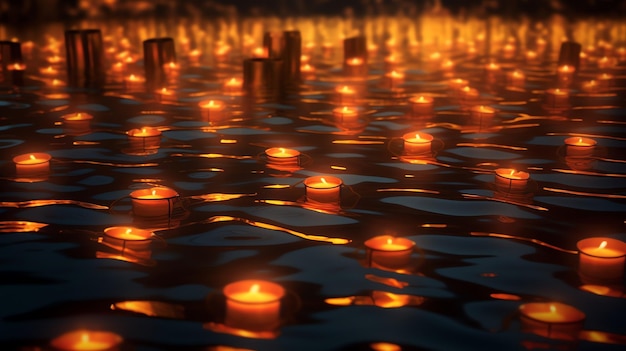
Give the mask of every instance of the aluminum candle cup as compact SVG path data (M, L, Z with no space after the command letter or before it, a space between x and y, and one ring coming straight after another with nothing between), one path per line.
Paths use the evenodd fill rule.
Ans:
M343 183L340 178L332 176L315 176L304 179L306 202L329 204L340 204L341 187Z
M164 38L154 38L146 40L143 43L144 64L146 81L148 85L151 89L161 86L166 83L167 79L164 69L164 65L171 62L176 62L176 55L174 41L172 38L162 37Z
M338 107L333 109L333 114L334 118L341 122L351 122L359 119L359 112L356 108L348 106L344 106L342 107Z
M530 177L528 173L522 171L518 171L514 169L506 168L500 168L495 171L496 175L495 182L496 186L500 191L505 192L515 193L524 192L527 186Z
M429 134L420 132L411 132L403 135L402 140L403 138L404 155L430 155L432 152L432 146L433 136Z
M337 103L343 106L352 106L357 104L357 91L349 85L343 85L335 88L335 95Z
M106 331L84 330L77 330L75 331L67 332L53 339L50 344L55 350L72 351L116 351L119 349L119 345L123 342L123 338L117 334Z
M278 284L272 282L259 280L244 280L228 284L223 288L223 292L226 298L226 312L224 324L230 327L252 331L270 331L274 330L280 326L280 316L281 300L285 293L284 288Z
M71 86L78 87L100 87L105 83L104 54L102 35L100 29L86 29L84 30L69 30L65 32L65 41L67 64L68 82Z
M399 268L406 267L409 263L416 243L406 238L396 237L388 235L383 235L369 239L364 243L368 250L368 258L367 260L370 266L377 265L389 268Z
M556 302L538 303L528 303L524 304L519 307L521 323L522 323L522 331L538 335L552 339L569 340L574 341L578 339L578 333L582 330L584 321L586 317L584 313L574 307L562 303Z
M593 155L595 147L597 143L594 139L583 137L572 137L565 139L566 151L566 157L578 157L583 158L590 157Z
M265 150L265 154L269 163L276 165L293 166L297 166L299 163L300 152L293 149L274 147Z
M421 96L411 97L409 100L411 115L415 117L432 116L434 112L433 110L434 102L433 98L429 96L419 95Z
M367 75L367 66L364 59L358 57L354 57L346 60L344 64L344 72L346 76L351 77L362 77Z
M132 227L109 227L104 230L104 235L102 241L106 245L118 250L123 254L128 250L129 251L137 253L151 249L150 248L153 232Z
M143 127L139 129L130 129L127 133L131 148L138 149L146 150L151 149L157 149L160 147L161 135L161 131L155 128L149 127Z
M566 65L562 65L564 66L559 66L557 69L557 83L559 87L564 88L568 88L572 86L574 80L575 68L572 66Z
M154 217L167 216L171 215L178 199L179 195L177 192L172 189L165 187L154 187L151 188L136 190L130 193L132 204L132 208L134 216L147 217Z
M525 74L521 71L519 70L515 70L507 73L506 78L507 86L518 88L522 88L525 86L526 78Z
M67 134L79 135L89 133L91 130L91 121L93 118L93 116L87 113L78 112L64 115L60 118L64 121L63 122L64 129Z
M212 100L204 100L198 103L199 108L200 106L201 115L202 119L206 121L218 121L223 119L227 116L226 111L226 107L224 103L220 100L216 100L210 99Z
M545 100L547 108L559 109L563 109L569 107L570 101L569 103L570 95L567 90L560 89L550 89L546 90Z
M478 106L474 106L470 108L470 118L472 122L478 123L482 124L483 121L490 121L494 118L496 114L496 110L494 108L487 106L480 105Z
M16 156L12 159L16 167L16 175L19 177L28 177L45 175L49 173L50 167L50 162L51 156L46 153L33 153L29 154L24 154Z
M624 267L626 259L626 243L616 239L605 237L595 237L581 240L577 244L579 252L579 272L581 276L595 279L611 281L622 281L624 274Z

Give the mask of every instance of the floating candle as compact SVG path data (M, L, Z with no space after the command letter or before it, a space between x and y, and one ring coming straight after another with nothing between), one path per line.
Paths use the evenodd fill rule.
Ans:
M566 139L565 138L566 152L566 156L571 157L592 157L595 147L597 143L594 139L583 137L571 137Z
M429 134L420 132L411 132L403 135L402 139L404 143L404 153L407 155L432 155L432 146L433 136Z
M343 85L335 88L335 93L336 99L339 104L344 106L349 105L357 105L357 93L355 89L347 85Z
M131 147L143 149L142 150L159 148L160 144L161 135L161 131L155 128L151 127L143 127L139 129L138 128L129 130L127 133Z
M535 303L528 303L524 304L519 307L522 325L522 331L542 336L553 339L570 340L578 340L578 333L582 330L585 314L574 307L558 302L537 302Z
M122 337L114 333L106 331L84 330L77 330L62 334L51 341L51 345L54 349L68 351L112 351L117 350L118 345L123 341Z
M411 115L416 117L425 116L432 116L434 112L433 110L434 104L434 100L431 96L418 95L420 96L411 97L409 100L411 111Z
M58 76L59 72L59 70L50 65L45 68L40 69L40 73L45 76L49 77L53 77Z
M390 268L399 268L407 266L410 262L411 256L415 246L415 242L405 238L395 237L388 235L383 235L370 238L364 243L368 250L368 262L370 266L375 265Z
M623 279L626 256L626 243L616 239L605 237L594 237L581 240L577 244L579 252L579 273L584 277L610 281L614 280L619 281Z
M226 94L237 94L241 93L243 85L243 81L241 79L234 77L232 77L225 82L223 86L224 92Z
M394 70L394 71L389 72L384 74L383 79L383 86L389 89L397 89L404 81L405 76L404 73L399 72Z
M566 88L570 87L572 85L574 78L575 70L575 66L564 65L563 66L559 66L557 69L557 83L559 87Z
M199 102L200 112L201 110L201 117L206 121L218 121L223 119L227 116L225 103L219 100L210 99L208 100L204 100Z
M63 120L63 125L66 133L76 135L89 133L91 129L91 121L93 118L93 116L87 113L82 112L73 113L64 115L60 118Z
M522 88L525 86L526 77L524 73L520 70L516 70L507 73L506 77L507 85L511 87Z
M133 74L130 75L124 79L125 89L128 91L142 91L145 87L145 80L143 77Z
M478 100L480 96L480 94L477 89L469 87L470 86L466 86L461 89L459 94L460 98L460 105L461 103L463 109L466 110L475 105Z
M364 59L359 57L355 57L346 60L344 67L344 71L345 75L352 77L359 77L363 76L367 74L367 68Z
M314 177L309 177L304 180L306 200L308 202L315 203L334 204L338 205L340 203L341 187L343 183L340 178L332 176L312 176Z
M500 65L492 62L485 66L485 78L486 82L490 84L494 84L498 82L500 79L502 72Z
M130 227L120 226L118 227L109 227L104 230L104 235L102 239L102 243L119 251L123 254L129 249L132 253L149 250L153 233L151 231Z
M569 107L569 100L570 96L568 91L566 90L555 88L557 89L550 89L546 90L546 107L560 109Z
M158 102L175 101L177 100L176 92L166 87L164 87L155 91Z
M311 79L315 78L315 71L316 73L315 67L308 63L304 63L306 64L301 65L300 70L302 76L306 79Z
M351 121L357 120L359 117L359 112L356 108L349 106L344 106L342 107L338 107L333 109L333 116L338 120L342 122Z
M270 148L265 150L265 153L269 162L275 164L292 164L297 165L299 162L300 152L296 150L287 148L276 147Z
M496 114L496 110L490 106L478 105L479 106L474 106L470 108L470 117L472 121L478 123L482 123L486 121L490 121L494 118Z
M601 73L597 78L598 86L598 90L602 92L610 91L614 83L614 79L613 75L605 73Z
M223 292L226 298L226 312L224 324L230 327L253 331L271 331L276 329L280 324L280 314L281 300L285 293L284 288L278 284L272 282L259 280L244 280L228 284L223 288Z
M49 162L51 158L50 154L44 153L32 153L28 154L24 154L16 156L12 159L16 167L16 173L18 177L25 177L40 176L49 173Z
M150 217L167 216L171 215L173 211L179 196L177 192L172 189L165 187L153 187L151 188L136 190L130 193L132 204L133 215L141 217Z
M514 169L506 168L500 168L495 170L496 176L495 183L497 188L501 191L508 192L522 192L526 189L528 181L530 177L528 173L522 171L518 171Z

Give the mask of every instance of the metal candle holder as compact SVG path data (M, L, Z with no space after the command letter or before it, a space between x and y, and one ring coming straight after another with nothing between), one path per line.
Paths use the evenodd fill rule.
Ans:
M100 29L86 29L84 30L69 30L65 32L66 59L68 76L68 85L81 88L94 88L103 86L105 81L104 60L104 54L102 36Z
M0 84L5 83L12 85L22 85L15 80L20 80L21 76L17 77L16 76L11 67L16 64L20 64L23 62L22 58L22 54L21 45L19 42L7 41L0 41Z
M265 32L263 40L263 45L268 54L268 58L282 61L282 67L279 79L289 85L298 85L301 79L300 69L301 63L301 35L299 31L286 31L282 32Z
M243 86L247 93L254 96L267 97L276 96L282 89L281 71L282 72L283 61L278 59L266 58L252 58L244 60L243 65Z
M163 66L171 62L176 62L176 57L174 41L172 38L164 37L162 38L154 38L143 41L144 59L144 63L146 82L149 88L152 89L163 86L167 80L166 74Z

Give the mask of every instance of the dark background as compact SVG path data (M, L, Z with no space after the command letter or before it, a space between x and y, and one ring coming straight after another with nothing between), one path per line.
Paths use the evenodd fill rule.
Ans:
M626 16L626 0L478 0L474 1L460 0L274 0L270 1L248 0L88 0L0 0L0 18L1 22L17 24L35 21L49 21L69 19L117 17L116 18L143 16L151 17L192 16L222 16L297 15L302 16L319 14L328 15L342 15L353 14L359 16L364 15L399 14L412 15L426 10L452 13L459 16L493 14L509 17L530 16L537 18L546 17L559 12L567 16L598 16L607 17Z

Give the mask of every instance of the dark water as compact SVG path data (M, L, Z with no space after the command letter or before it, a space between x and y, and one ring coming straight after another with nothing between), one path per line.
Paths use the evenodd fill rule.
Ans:
M578 275L577 240L601 235L625 240L626 189L624 71L614 70L614 86L603 94L587 94L572 88L572 106L567 111L549 112L542 106L546 89L554 86L554 61L533 65L512 59L502 69L523 68L528 79L523 89L506 88L501 80L492 85L484 80L484 59L458 59L455 76L467 79L481 92L481 104L497 108L497 117L473 122L447 85L448 78L418 63L408 62L407 80L395 91L381 87L382 64L374 59L367 79L348 83L362 86L361 118L353 124L339 123L332 115L335 86L346 81L337 68L318 64L318 75L280 97L263 101L222 94L218 78L239 74L239 63L190 67L182 60L176 102L158 103L151 92L127 92L113 81L102 91L64 89L65 96L50 96L35 67L46 67L35 58L29 64L24 87L4 90L0 96L1 202L0 213L1 341L7 348L43 346L63 332L80 328L111 330L121 335L128 350L203 349L219 345L258 350L304 350L373 349L371 344L382 342L400 345L402 350L518 350L535 347L568 347L583 350L622 350L622 344L586 341L583 333L578 344L561 343L522 332L516 309L525 302L560 301L585 312L584 329L625 336L623 279L612 283L613 296L603 296L580 289L585 283ZM253 277L279 282L286 290L279 333L272 339L246 338L210 329L209 324L222 322L224 310L221 288L232 281ZM386 233L408 238L417 244L410 264L400 271L366 267L364 240ZM177 190L181 198L172 217L144 219L131 215L130 191L158 184ZM129 225L155 230L156 237L149 250L125 255L98 242L106 227ZM313 208L305 203L303 180L312 175L333 175L342 179L341 208ZM16 176L12 156L32 152L48 152L52 157L50 173L42 179L26 180ZM496 190L494 169L505 167L530 172L530 183L519 195ZM434 135L433 154L422 157L403 157L401 136L414 130ZM262 152L269 147L290 147L302 152L300 167L287 171L269 166ZM160 148L143 153L128 143L126 131L147 125L161 129ZM563 140L572 135L589 135L598 142L590 160L567 159ZM203 120L196 103L209 97L227 102L230 118L219 121ZM434 94L435 114L424 117L411 116L407 97L424 92ZM64 114L82 111L94 115L89 131L76 135L60 122ZM601 72L593 66L580 71L579 81L595 77ZM349 239L348 244L330 244L325 238ZM143 308L131 307L124 301L144 301Z

